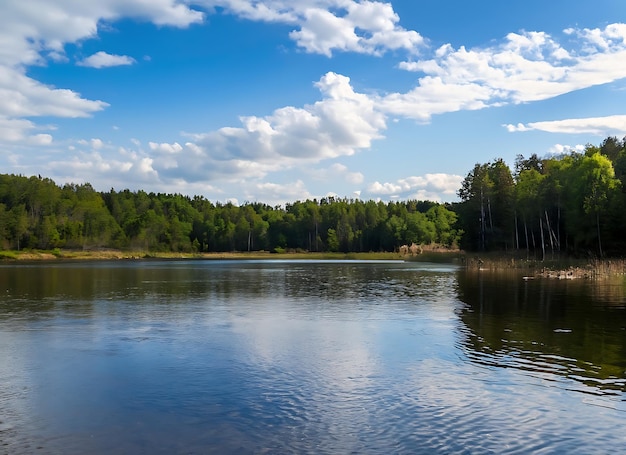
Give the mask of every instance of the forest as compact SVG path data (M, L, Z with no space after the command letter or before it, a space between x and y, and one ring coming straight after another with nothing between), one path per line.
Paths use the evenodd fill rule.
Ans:
M458 216L458 228L464 232L461 244L467 250L525 251L527 255L542 259L547 256L564 255L582 257L622 256L626 250L626 141L609 136L598 146L588 144L581 152L573 151L547 158L517 156L513 171L500 159L474 166L464 180L458 194L462 201L453 207Z
M0 250L40 249L102 249L107 248L152 251L197 252L257 251L363 252L396 251L403 245L439 245L452 248L460 247L469 251L515 251L538 259L561 254L598 257L621 255L626 247L626 142L609 136L599 146L587 145L584 151L542 158L534 154L527 158L519 155L512 170L499 158L487 163L475 165L465 178L458 193L461 202L450 204L413 200L388 202L354 199L327 198L294 202L279 207L251 201L240 205L210 201L203 197L126 190L98 192L88 183L58 185L47 177L0 174Z
M403 244L439 244L451 246L458 244L460 234L454 227L457 220L456 214L447 206L428 201L381 202L327 198L297 202L275 207L260 203L245 203L240 206L229 203L213 203L201 196L188 197L183 195L124 191L97 192L90 184L67 184L61 187L48 178L0 175L0 247L4 249L91 249L108 248L150 251L197 252L254 251L282 252L286 251L343 252L393 251Z

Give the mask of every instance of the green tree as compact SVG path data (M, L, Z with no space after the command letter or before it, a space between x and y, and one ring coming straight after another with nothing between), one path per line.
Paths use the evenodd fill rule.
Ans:
M425 216L434 224L435 230L435 240L436 242L446 246L451 247L458 243L459 239L459 234L455 227L458 218L456 213L448 209L444 206L438 204L428 209Z
M604 257L601 238L601 225L600 221L601 215L606 212L607 202L620 187L621 183L615 176L614 170L611 161L597 150L588 147L585 156L582 160L578 169L578 177L579 187L582 194L582 207L585 214L593 214L595 218L599 256Z

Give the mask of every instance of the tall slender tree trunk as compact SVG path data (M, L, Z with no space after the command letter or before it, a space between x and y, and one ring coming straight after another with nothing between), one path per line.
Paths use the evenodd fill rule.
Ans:
M603 258L603 253L601 241L600 227L599 218L599 211L596 211L596 217L597 231L599 248L600 258Z
M557 232L558 248L560 254L561 248L561 215L560 198L560 194L559 196L558 209L557 228Z
M544 210L546 221L550 242L551 247L552 257L554 256L554 245L552 233L547 212L547 210Z
M546 259L546 242L544 241L543 234L543 220L540 216L539 219L539 229L541 232L541 259L542 261Z
M519 250L519 239L518 224L517 211L515 211L515 237L516 249Z
M526 244L527 258L528 260L529 252L529 242L527 224L525 216L524 218L524 224L525 238Z
M485 251L485 223L486 225L485 219L484 200L483 193L483 189L481 185L481 249Z

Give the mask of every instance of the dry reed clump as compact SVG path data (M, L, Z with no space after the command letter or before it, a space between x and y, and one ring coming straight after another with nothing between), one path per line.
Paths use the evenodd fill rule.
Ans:
M544 268L539 275L544 278L561 279L575 279L579 278L586 279L604 279L616 276L621 276L626 275L626 260L618 259L613 259L601 260L595 259L582 266L571 266L567 268L558 268L554 269Z
M542 270L536 275L539 277L553 279L578 279L582 278L586 279L594 277L592 271L586 268L576 267L570 267L566 269L559 269L555 270L546 268L542 268Z
M539 267L541 263L535 260L529 260L510 257L505 257L501 256L497 257L486 257L474 256L472 257L462 256L461 261L468 269L491 270L510 270L514 269L521 270L533 270Z
M414 243L413 242L410 246L406 245L403 245L399 247L398 251L401 256L408 256L410 255L412 257L420 254L424 251L423 250L422 246Z

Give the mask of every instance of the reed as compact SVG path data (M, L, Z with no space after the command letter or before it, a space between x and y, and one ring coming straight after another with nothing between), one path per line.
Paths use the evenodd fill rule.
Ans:
M506 255L489 253L484 255L465 255L461 257L461 262L467 269L496 271L507 270L522 270L527 277L536 277L558 279L600 279L618 276L626 275L626 259L596 259L586 260L575 258L564 257L543 260L522 258L511 255Z

